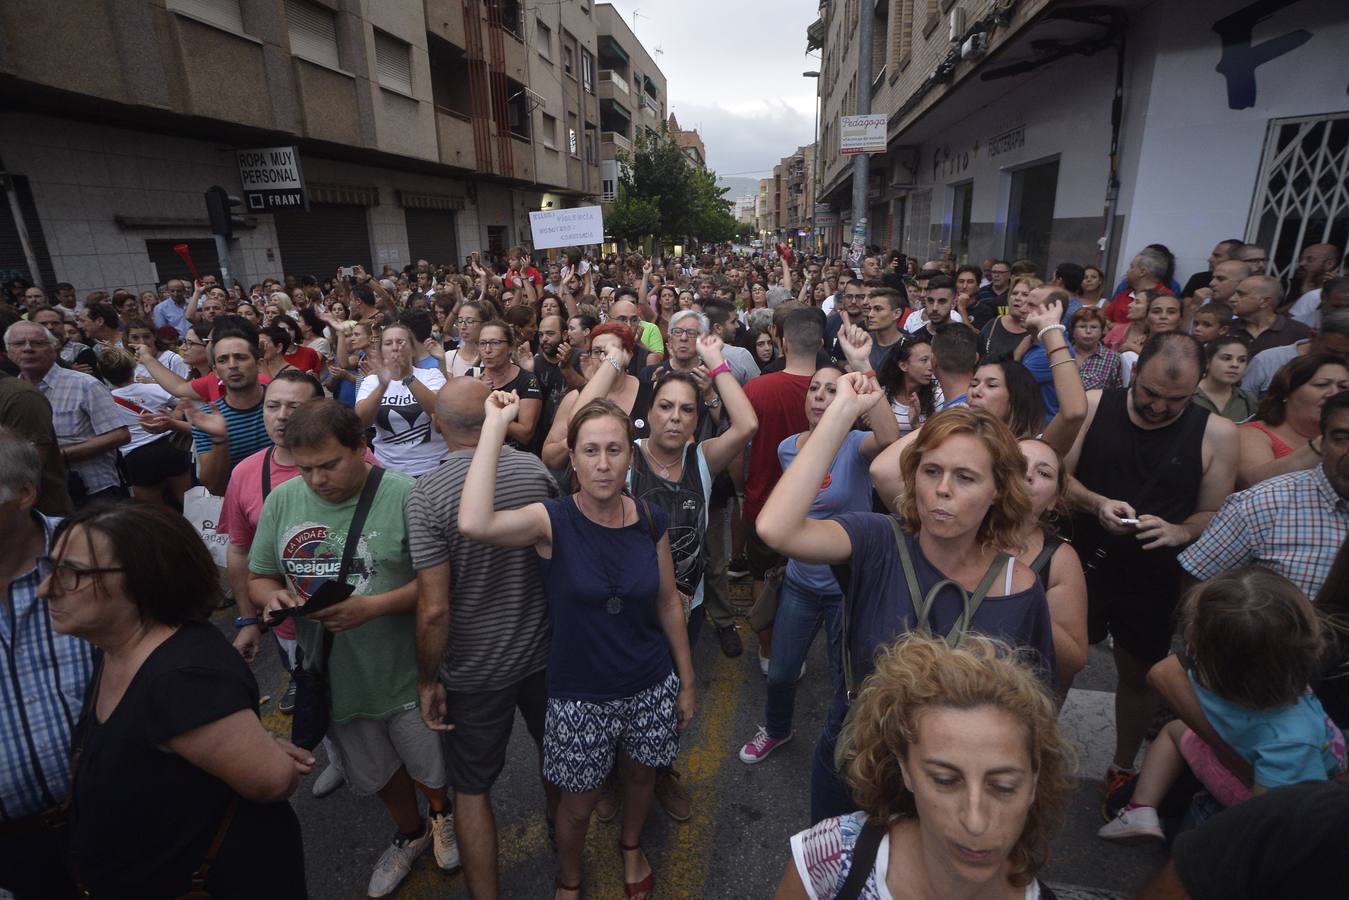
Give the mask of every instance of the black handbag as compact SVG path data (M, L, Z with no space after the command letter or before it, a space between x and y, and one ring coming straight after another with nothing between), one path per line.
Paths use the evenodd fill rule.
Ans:
M296 687L295 704L292 719L292 744L307 750L313 750L321 741L327 732L331 721L331 692L327 666L334 635L325 626L322 630L319 652L311 666L306 665L302 651L298 652L296 667L291 677ZM372 466L365 482L347 533L340 569L336 579L337 584L345 585L356 547L383 473L381 468Z

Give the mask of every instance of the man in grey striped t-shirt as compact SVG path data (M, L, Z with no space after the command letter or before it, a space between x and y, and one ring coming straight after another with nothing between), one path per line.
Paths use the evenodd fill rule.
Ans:
M438 393L435 420L450 452L440 465L419 479L406 507L409 547L418 581L417 640L421 713L428 726L443 733L448 777L455 794L456 829L465 875L471 896L497 896L497 842L489 791L502 770L517 707L541 753L546 704L545 675L550 635L546 600L535 549L488 546L461 537L457 527L460 496L480 433L488 387L473 378L454 378ZM557 496L556 483L538 457L505 446L498 465L496 498L497 508L517 508ZM548 790L547 819L553 822L557 800L556 791Z

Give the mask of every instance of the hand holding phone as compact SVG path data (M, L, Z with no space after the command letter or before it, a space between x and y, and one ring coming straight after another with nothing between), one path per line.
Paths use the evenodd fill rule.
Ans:
M309 600L304 604L272 611L268 617L268 623L274 625L292 616L307 616L332 606L349 598L355 590L354 586L331 579L325 579L311 595Z

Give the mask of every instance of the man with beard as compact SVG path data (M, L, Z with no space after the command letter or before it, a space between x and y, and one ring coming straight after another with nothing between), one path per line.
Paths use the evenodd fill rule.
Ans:
M540 350L531 359L521 360L521 367L532 370L541 387L543 404L537 428L529 449L532 453L538 454L550 429L558 407L569 388L563 369L571 360L571 346L566 339L565 324L561 316L547 316L540 322L537 334Z
M1133 778L1135 759L1152 716L1155 698L1146 681L1149 667L1168 656L1181 587L1180 549L1197 539L1233 488L1239 448L1235 424L1191 403L1203 371L1203 354L1197 341L1185 333L1154 334L1142 348L1131 387L1088 392L1088 417L1064 463L1071 473L1068 499L1074 515L1074 539L1087 573L1090 641L1097 644L1111 634L1117 671L1115 756L1106 776L1107 793Z
M191 400L181 402L192 424L192 433L198 461L198 479L213 495L224 495L233 468L244 459L272 444L264 423L263 408L263 388L259 381L258 362L260 355L256 334L240 328L223 332L218 326L211 348L212 365L225 390L220 399L201 407Z

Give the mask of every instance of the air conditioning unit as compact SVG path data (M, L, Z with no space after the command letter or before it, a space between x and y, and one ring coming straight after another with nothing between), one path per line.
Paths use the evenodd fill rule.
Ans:
M960 41L964 34L966 26L965 10L960 7L953 8L949 15L949 42L954 43Z
M965 60L975 59L984 55L988 49L988 34L984 32L975 32L960 46L960 57Z

